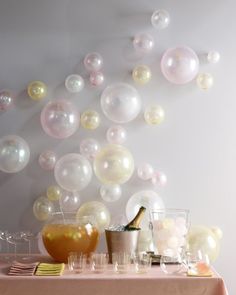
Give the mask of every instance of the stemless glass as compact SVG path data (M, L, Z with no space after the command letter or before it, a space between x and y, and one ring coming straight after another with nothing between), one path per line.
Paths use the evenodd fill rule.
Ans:
M131 262L131 255L130 253L122 252L116 252L112 253L112 258L113 270L117 273L121 274L126 273L130 270Z
M188 275L197 276L205 276L212 275L209 256L200 249L193 252L188 252L186 253L186 257L187 271Z
M135 272L141 274L146 273L151 269L151 265L152 261L151 255L148 254L143 252L139 252L141 253L136 253L133 259L135 268Z
M186 243L186 237L189 227L189 211L184 209L160 209L152 212L152 222L153 238L155 253L161 255L160 265L162 269L165 273L173 273L180 272L183 268L184 258Z
M87 266L87 256L81 253L74 252L70 252L68 256L68 269L71 271L75 271L77 273L81 273L85 271Z
M90 258L91 271L95 273L101 273L105 271L106 271L108 264L108 254L104 253L92 253L91 257Z
M33 259L32 254L32 243L38 239L38 233L35 233L31 231L22 231L23 237L26 242L28 242L28 253L27 257L24 257L25 260L31 260Z
M0 231L0 240L3 241L6 247L5 249L6 249L4 254L5 254L3 258L5 260L10 260L10 255L9 255L10 253L9 244L7 240L7 235L8 237L9 233L8 231Z

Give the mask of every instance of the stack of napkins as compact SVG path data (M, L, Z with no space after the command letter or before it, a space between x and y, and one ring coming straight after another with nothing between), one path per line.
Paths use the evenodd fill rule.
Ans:
M63 263L39 263L39 264L36 271L35 275L40 276L57 276L62 275L65 267L65 264Z
M21 276L30 276L34 275L36 268L39 263L40 262L28 263L21 263L14 261L11 266L9 270L8 275Z

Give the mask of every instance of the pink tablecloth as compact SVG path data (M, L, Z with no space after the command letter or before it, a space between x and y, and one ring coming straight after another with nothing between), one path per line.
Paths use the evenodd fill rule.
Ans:
M160 270L159 266L153 266L150 272L146 274L137 274L133 273L123 274L114 274L110 268L106 273L100 274L87 273L77 274L71 273L66 269L63 275L59 277L39 277L35 276L29 277L16 277L6 275L9 267L6 263L0 262L0 295L114 295L184 295L227 295L223 279L215 272L213 277L207 278L198 278L188 277L184 274L176 275L166 275ZM44 262L49 259L45 257L39 256L35 257L36 261Z

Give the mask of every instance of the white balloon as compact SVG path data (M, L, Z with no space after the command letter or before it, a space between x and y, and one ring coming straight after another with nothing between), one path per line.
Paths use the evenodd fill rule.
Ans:
M74 153L70 153L65 155L58 160L55 166L54 173L55 178L59 186L68 191L74 192L79 191L83 189L90 183L92 176L92 169L90 164L88 160L83 156L79 154Z
M116 184L105 184L100 187L100 194L102 199L107 202L114 202L121 198L122 192L122 190L120 185Z
M16 135L9 135L1 138L0 139L0 170L7 173L15 173L20 171L25 168L25 167L28 163L30 158L30 150L28 145L26 141L22 138Z
M214 64L219 62L220 58L220 53L216 51L209 51L207 55L207 58L208 62Z
M77 93L83 90L84 86L84 79L79 75L77 75L73 74L68 76L65 81L65 86L68 91L68 92L73 93Z
M143 180L146 180L151 179L154 172L153 166L148 163L144 163L140 165L137 169L137 173L139 178Z
M62 195L59 201L60 203L60 207L63 212L73 212L77 211L80 205L81 201L80 202L80 197L78 193L79 192L74 192L64 191L63 190Z
M101 107L103 111L107 118L114 122L119 123L126 123L136 118L139 113L141 109L141 101L140 96L137 90L132 86L128 84L124 83L117 83L109 86L104 90L101 96Z
M170 21L170 17L169 13L165 10L164 9L160 9L153 12L151 19L151 22L154 28L159 29L163 29L167 27L169 25Z
M114 144L122 144L126 141L127 137L127 133L125 129L121 126L117 126L119 125L115 126L111 126L107 131L106 136L108 142Z

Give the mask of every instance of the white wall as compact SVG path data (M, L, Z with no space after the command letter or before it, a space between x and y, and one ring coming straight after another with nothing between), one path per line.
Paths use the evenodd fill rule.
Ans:
M0 0L0 87L13 89L19 93L13 109L0 115L0 135L17 134L23 137L29 144L31 151L31 159L29 165L20 173L8 175L0 172L0 228L12 230L23 229L30 225L35 228L40 228L32 214L32 204L37 197L44 193L46 188L54 182L53 173L42 171L37 162L39 152L49 148L55 149L59 156L72 151L78 151L80 141L87 136L93 136L105 144L105 131L111 124L102 114L103 124L96 133L81 129L69 139L61 141L48 137L41 129L39 118L41 109L49 99L67 96L62 86L65 78L69 73L77 72L88 78L81 61L87 52L98 51L103 55L105 64L106 85L117 80L132 83L130 72L137 63L147 63L154 73L151 83L144 87L137 87L142 97L144 106L154 101L162 105L166 112L166 120L160 127L152 128L145 125L141 114L137 120L126 125L129 135L127 145L133 153L137 164L147 161L167 173L168 179L168 186L160 191L167 207L183 207L191 209L191 219L193 224L219 225L224 233L220 257L215 264L216 268L224 277L229 287L230 294L236 294L236 284L234 279L235 245L234 220L236 187L235 183L236 167L236 93L235 89L236 49L235 37L236 33L235 4L234 0L177 1L107 0L43 0L39 1L25 0ZM161 76L159 64L161 55L165 49L177 45L189 45L200 55L211 49L216 49L221 53L222 59L218 65L201 64L201 71L211 72L215 78L215 86L208 92L203 92L198 89L194 82L184 86L171 85ZM152 54L141 60L135 59L130 40L136 32L148 31L155 37L156 47ZM35 79L44 80L49 86L49 94L47 99L38 103L32 102L24 92L28 82ZM118 204L107 204L113 216L125 212L125 205L129 197L140 188L146 187L135 178L124 186L124 195ZM87 86L81 95L74 101L81 111L91 106L100 111L99 100L101 89L95 90ZM168 29L158 32L150 26L150 14L157 8L166 8L171 14L171 23ZM99 200L98 183L94 178L90 187L81 192L82 202L95 199Z

